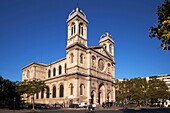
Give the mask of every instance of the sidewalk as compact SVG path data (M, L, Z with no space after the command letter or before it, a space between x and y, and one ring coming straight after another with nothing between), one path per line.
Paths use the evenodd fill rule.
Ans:
M48 110L46 111L50 110L48 111L53 110L84 110L87 108L62 108L60 109L35 109L34 111L30 109L26 109L16 110L2 109L0 109L0 113L37 113L42 111L43 110ZM94 109L97 111L104 110L115 110L124 109L121 107L114 107L104 108L100 106L98 106Z
M121 107L111 107L103 108L102 106L98 106L94 109L97 111L104 110L115 110L124 109ZM87 108L62 108L59 110L85 110Z
M4 109L0 109L0 113L36 113L41 111L39 110L34 110L34 111L29 109L27 110L28 109L20 110L14 110Z

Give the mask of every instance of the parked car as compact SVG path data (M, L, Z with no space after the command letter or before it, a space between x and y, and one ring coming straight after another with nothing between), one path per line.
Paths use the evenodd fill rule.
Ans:
M83 108L84 106L84 108L88 106L87 102L82 102L78 104L80 108Z
M77 104L71 104L70 103L69 108L78 108L80 106Z
M107 107L111 107L113 104L113 102L106 102L105 105Z
M51 107L49 105L43 104L37 104L36 107L38 109L49 109Z

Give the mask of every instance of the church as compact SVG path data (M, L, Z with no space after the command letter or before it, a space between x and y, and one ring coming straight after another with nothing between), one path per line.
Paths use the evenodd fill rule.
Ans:
M95 46L87 46L87 29L88 21L84 12L78 8L75 8L69 15L67 21L68 29L68 33L66 49L66 57L53 62L49 64L45 64L34 62L29 64L22 68L22 81L27 80L39 79L45 82L47 86L47 89L36 94L34 98L36 103L53 104L57 103L67 105L74 103L89 102L96 104L101 104L104 102L115 102L115 87L114 83L115 79L115 71L114 48L114 41L111 35L108 33L103 34L99 39L99 45ZM30 97L25 101L31 102Z

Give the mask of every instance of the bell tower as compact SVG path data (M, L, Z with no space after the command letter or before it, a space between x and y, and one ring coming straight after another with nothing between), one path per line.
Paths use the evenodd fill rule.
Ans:
M106 51L113 57L114 55L114 41L112 37L109 33L106 32L106 33L101 36L99 43L100 46L103 46Z
M78 43L87 47L87 26L88 22L86 18L86 16L83 11L77 8L73 10L69 15L68 20L67 18L68 30L68 35L67 46L66 48L73 44Z

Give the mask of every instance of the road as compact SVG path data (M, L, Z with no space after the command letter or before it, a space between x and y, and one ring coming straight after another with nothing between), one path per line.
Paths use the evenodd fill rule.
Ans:
M95 113L170 113L170 108L148 108L146 109L124 109L126 110L121 109L117 110L113 109L104 109L96 110ZM85 113L85 110L81 109L61 109L45 110L34 110L36 111L28 110L4 110L0 109L0 113Z

